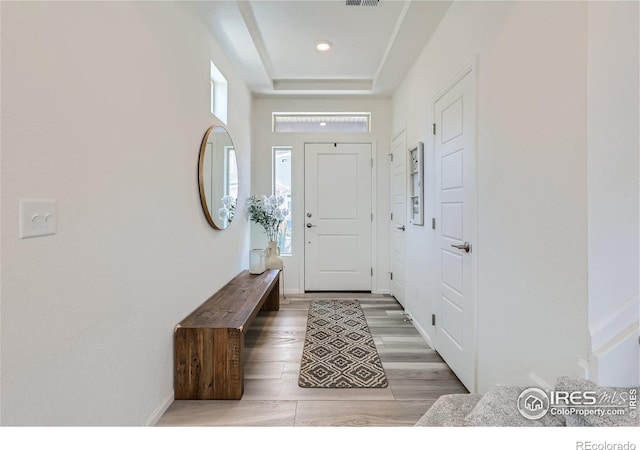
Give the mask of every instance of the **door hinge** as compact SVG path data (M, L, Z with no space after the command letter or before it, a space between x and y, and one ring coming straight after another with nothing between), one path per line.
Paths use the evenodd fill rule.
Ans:
M390 213L390 220L393 221L393 213Z
M393 280L393 274L394 273L390 272L390 279Z
M374 165L374 161L372 158L370 163L371 165L372 168Z
M436 227L436 219L434 218L432 218L432 229L434 229L435 231Z
M432 314L432 325L435 326L436 324L436 315L434 314Z
M370 271L372 277L373 275L373 269L371 266Z
M436 135L436 123L433 123L432 130L432 134L435 135Z
M394 159L393 153L391 153L389 154L390 160L392 163Z
M373 213L371 213L371 222L373 222Z

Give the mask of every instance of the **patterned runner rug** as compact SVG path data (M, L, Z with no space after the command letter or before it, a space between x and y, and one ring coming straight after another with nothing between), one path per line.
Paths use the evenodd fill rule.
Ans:
M298 385L305 388L384 388L388 386L388 382L363 312L358 301L354 299L320 299L311 301Z

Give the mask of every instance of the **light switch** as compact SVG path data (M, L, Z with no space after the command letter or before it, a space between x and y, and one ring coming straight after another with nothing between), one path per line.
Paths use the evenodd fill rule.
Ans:
M24 238L40 236L51 235L56 233L57 218L56 201L51 199L20 199L20 238Z

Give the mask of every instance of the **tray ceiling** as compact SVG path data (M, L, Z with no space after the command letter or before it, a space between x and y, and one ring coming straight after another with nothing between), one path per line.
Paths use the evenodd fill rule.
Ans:
M252 92L261 95L294 94L354 94L389 95L405 75L450 6L451 1L404 1L382 0L378 2L352 2L361 4L348 6L345 1L323 0L284 1L280 0L262 0L258 1L194 1L192 5L216 38ZM334 44L330 51L322 53L315 50L315 44L323 39Z

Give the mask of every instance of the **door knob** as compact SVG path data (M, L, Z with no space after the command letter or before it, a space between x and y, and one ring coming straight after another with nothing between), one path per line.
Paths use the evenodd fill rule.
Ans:
M396 227L398 230L405 231L405 226L403 225L401 226Z
M310 223L307 223L306 226L308 228L317 227L317 226Z
M464 244L457 245L455 244L451 244L451 247L461 250L465 250L466 253L469 253L471 250L471 244L470 246L469 242L464 242Z

